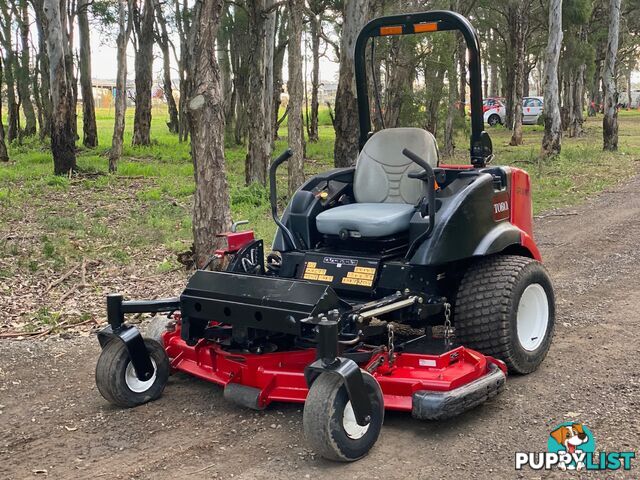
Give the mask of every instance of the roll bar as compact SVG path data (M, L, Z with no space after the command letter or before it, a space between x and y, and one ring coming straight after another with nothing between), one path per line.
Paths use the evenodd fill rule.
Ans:
M359 141L361 150L369 137L372 130L371 124L366 63L366 48L369 39L381 36L405 35L441 31L457 30L463 34L469 55L469 69L471 108L471 132L470 149L471 163L476 167L484 167L490 160L492 156L492 144L488 133L484 131L481 68L479 41L475 29L465 17L454 11L434 11L381 17L373 20L363 27L356 41L355 54L355 72L359 115L360 137Z

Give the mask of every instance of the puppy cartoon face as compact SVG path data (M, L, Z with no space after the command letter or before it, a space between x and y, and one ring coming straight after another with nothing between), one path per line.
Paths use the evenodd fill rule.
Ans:
M575 447L589 441L588 436L584 431L582 424L574 423L575 424L560 427L549 434L560 444L566 447L570 450L575 450Z

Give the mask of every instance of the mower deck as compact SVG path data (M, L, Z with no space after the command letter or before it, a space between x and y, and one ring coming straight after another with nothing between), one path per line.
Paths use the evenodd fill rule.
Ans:
M455 346L450 349L436 348L434 353L397 352L390 365L388 351L376 353L359 366L372 374L382 389L385 409L412 412L414 417L422 419L438 419L451 417L477 405L498 394L503 388L506 377L506 368L502 362L462 346ZM273 402L305 403L309 388L305 378L305 367L316 359L316 348L306 348L290 351L256 354L225 351L220 344L203 339L194 346L188 346L182 338L178 327L175 331L164 333L163 340L173 371L180 371L225 387L225 397L237 403L256 409L263 409Z

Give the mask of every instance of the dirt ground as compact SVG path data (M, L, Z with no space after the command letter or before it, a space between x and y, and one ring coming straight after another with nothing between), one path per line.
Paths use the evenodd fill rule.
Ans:
M578 208L552 212L536 221L536 237L556 287L558 311L555 338L548 357L538 371L528 376L510 378L505 392L488 404L447 422L417 422L407 414L387 413L381 437L368 457L351 465L336 464L319 459L304 445L300 406L276 405L262 412L253 412L224 402L220 388L180 374L172 376L161 400L130 410L123 410L107 405L94 386L94 364L100 350L95 337L50 337L44 340L0 340L0 478L205 478L263 479L286 478L446 479L451 478L563 478L571 474L562 472L514 471L514 451L545 451L550 429L567 419L584 422L594 434L597 451L637 450L640 445L640 373L638 358L640 328L640 177L607 191ZM630 472L595 474L592 478L639 478L640 460L636 459Z

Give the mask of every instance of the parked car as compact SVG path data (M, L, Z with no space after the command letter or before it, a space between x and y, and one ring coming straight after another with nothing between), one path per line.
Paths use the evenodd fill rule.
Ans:
M487 123L491 126L502 125L505 123L506 112L506 108L503 102L495 98L486 98L483 103L484 119L485 123Z
M483 113L491 109L500 105L500 104L504 104L504 99L496 97L488 97L483 100Z
M534 125L538 123L538 118L542 115L543 109L544 101L543 97L523 97L523 124Z

